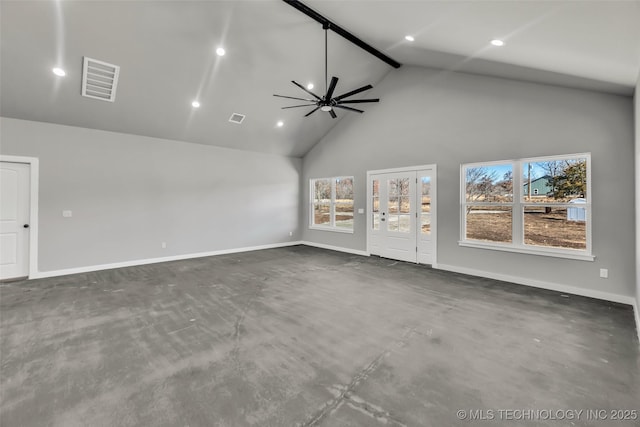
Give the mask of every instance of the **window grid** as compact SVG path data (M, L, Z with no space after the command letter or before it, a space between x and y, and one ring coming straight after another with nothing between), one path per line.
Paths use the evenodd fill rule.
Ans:
M591 250L591 174L590 153L577 154L468 164L461 165L461 234L459 243L464 246L472 246L492 249L589 260L594 260ZM531 199L526 191L527 185L531 186L527 177L527 169L533 164L545 164L557 162L567 168L578 166L586 168L581 174L587 178L582 186L584 194L573 193L555 200L559 193L555 188L548 193L538 190L538 194L531 190ZM499 169L498 165L510 165L513 172L512 202L469 200L468 193L467 171L471 168L485 167ZM475 239L469 237L468 209L478 209L487 211L492 207L511 210L511 242ZM555 216L555 220L549 219L542 221L546 234L533 232L540 230L540 226L534 230L532 218ZM582 233L585 237L576 240L564 239L559 244L554 237Z
M354 204L353 197L353 177L349 176L341 177L310 179L310 209L309 228L322 230L353 233ZM330 186L330 199L321 199L318 197L321 192L318 187L324 187L324 193L327 190L326 185ZM341 184L341 194L338 194L337 186Z

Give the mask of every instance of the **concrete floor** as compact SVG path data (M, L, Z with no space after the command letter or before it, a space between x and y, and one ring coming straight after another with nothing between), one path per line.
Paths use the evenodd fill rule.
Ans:
M640 358L632 307L461 275L373 257L368 258L305 247L291 247L0 285L2 391L0 426L24 426L435 426L639 426L640 421L601 421L615 409L640 410ZM486 421L459 420L459 409L471 415ZM606 410L598 413L561 412L549 413L544 411ZM539 410L526 413L502 410Z

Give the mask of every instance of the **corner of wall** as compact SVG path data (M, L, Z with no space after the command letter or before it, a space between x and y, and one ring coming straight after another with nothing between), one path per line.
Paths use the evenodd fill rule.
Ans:
M635 225L636 247L636 303L635 307L636 321L636 325L639 341L640 342L640 258L640 74L639 72L634 94L634 114L635 136L635 208L636 218Z

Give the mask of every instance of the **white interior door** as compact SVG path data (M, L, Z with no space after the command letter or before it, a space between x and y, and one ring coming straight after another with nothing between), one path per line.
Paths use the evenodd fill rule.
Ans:
M436 218L434 214L435 210L436 192L435 169L424 169L417 172L417 188L416 188L418 203L417 202L418 212L417 214L419 223L417 231L417 262L425 264L433 264L435 260L435 237L436 229L435 225Z
M370 250L372 254L403 261L416 262L417 258L416 234L416 171L406 172L388 173L371 175L370 180L372 214L370 235L371 239Z
M21 163L1 162L0 167L0 280L29 276L29 246L30 184L30 165Z

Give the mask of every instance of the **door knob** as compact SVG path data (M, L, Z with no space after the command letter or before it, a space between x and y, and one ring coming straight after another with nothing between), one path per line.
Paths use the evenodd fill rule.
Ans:
M23 227L25 228L29 228L29 224L24 224Z

